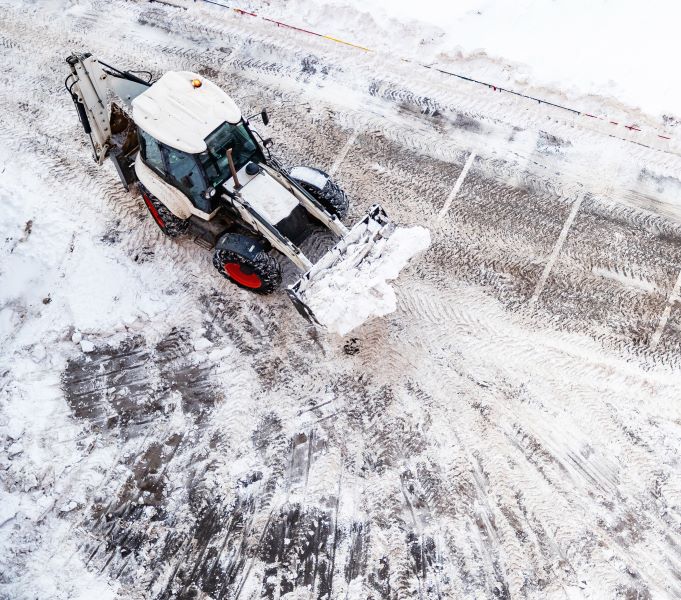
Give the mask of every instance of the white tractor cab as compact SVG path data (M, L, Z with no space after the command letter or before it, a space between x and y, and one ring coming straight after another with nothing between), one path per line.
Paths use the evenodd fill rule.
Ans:
M395 228L379 205L374 205L360 222L348 230L340 221L347 213L348 201L344 192L322 170L302 166L286 169L269 154L270 140L263 140L249 125L232 99L222 90L199 74L185 71L167 72L154 83L141 77L142 72L121 71L86 54L74 54L66 58L72 72L65 81L86 132L91 138L95 160L101 164L107 156L111 157L127 190L138 190L157 225L167 236L191 235L198 244L214 251L213 263L220 273L236 285L262 294L274 291L281 284L281 272L274 250L289 259L303 274L287 291L300 313L311 321L317 321L301 295L312 280L346 260L348 248L354 248L353 267L360 265L380 239L389 237ZM314 265L297 247L313 231L315 222L329 229L340 240ZM111 100L114 96L123 101L127 111ZM266 111L260 114L265 125L269 122Z

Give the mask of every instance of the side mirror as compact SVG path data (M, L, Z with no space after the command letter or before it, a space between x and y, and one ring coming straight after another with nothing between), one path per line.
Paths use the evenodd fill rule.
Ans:
M266 109L263 108L261 112L261 118L264 125L267 126L269 122L269 117L267 112Z
M263 146L266 148L268 148L272 146L273 145L273 141L272 138L268 138L264 140L263 141Z

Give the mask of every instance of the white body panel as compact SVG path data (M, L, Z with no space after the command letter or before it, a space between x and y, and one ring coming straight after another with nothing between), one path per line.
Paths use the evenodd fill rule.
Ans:
M106 75L97 61L92 56L75 63L74 67L77 78L74 89L85 108L88 120L92 130L91 135L95 153L100 165L106 156L110 145L111 132L110 127L110 113L108 105L108 86L106 82Z
M265 172L261 171L254 176L247 175L244 168L236 174L242 186L239 191L242 201L247 203L272 224L276 224L289 216L299 203L295 197L278 182ZM228 190L233 191L233 182L231 178L225 185Z
M222 90L214 84L195 73L186 71L172 71L166 73L146 91L138 96L132 101L134 122L155 139L173 148L193 154L199 153L206 150L205 138L219 126L225 122L236 124L241 120L241 112L232 99ZM196 88L192 84L192 80L200 80L201 86Z
M80 54L73 54L66 59L71 68L71 73L65 82L74 99L82 103L86 118L91 128L90 135L96 160L101 164L107 155L112 143L112 134L110 126L112 102L110 96L114 95L126 105L131 108L133 99L147 90L147 85L120 77L104 71L101 64L92 56Z
M138 178L142 185L176 216L181 219L187 219L193 214L205 220L209 220L216 214L218 209L209 214L202 211L195 207L186 195L180 190L165 181L146 165L145 165L138 153L135 162L135 171Z

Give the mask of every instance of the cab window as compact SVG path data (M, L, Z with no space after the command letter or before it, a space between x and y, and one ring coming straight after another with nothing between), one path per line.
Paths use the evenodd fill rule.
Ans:
M161 148L158 142L152 137L141 129L138 130L138 135L142 157L147 165L156 171L161 174L165 174L165 168Z
M211 185L216 187L231 177L227 156L227 150L231 149L233 153L233 160L236 172L238 171L251 160L257 157L259 150L243 123L233 124L225 122L209 135L206 139L207 150L199 155L201 163Z
M206 199L203 194L207 187L200 169L196 161L195 156L169 147L163 146L168 177L173 185L185 193L196 207L205 212L209 213L213 211L214 200L210 199Z

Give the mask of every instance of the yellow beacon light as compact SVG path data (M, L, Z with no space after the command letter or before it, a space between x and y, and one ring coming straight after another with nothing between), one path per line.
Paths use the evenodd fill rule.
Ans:
M194 88L200 88L202 84L201 80L199 79L192 79L191 83Z

